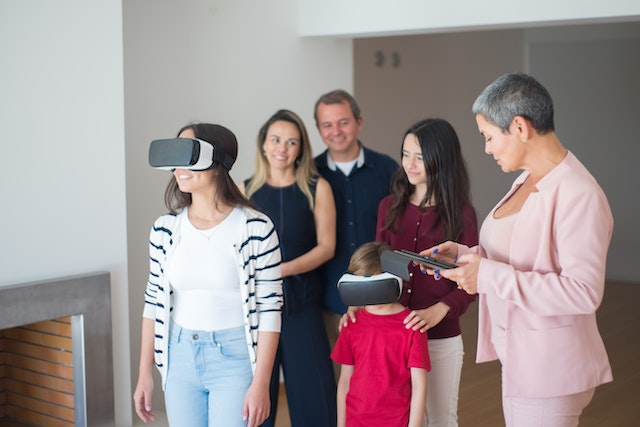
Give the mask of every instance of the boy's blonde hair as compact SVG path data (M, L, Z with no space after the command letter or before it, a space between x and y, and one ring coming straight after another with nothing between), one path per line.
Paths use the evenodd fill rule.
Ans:
M392 250L392 247L386 243L373 241L375 242L368 242L363 244L355 250L350 259L348 271L355 275L366 276L370 276L382 273L383 271L380 259L382 252L386 250Z

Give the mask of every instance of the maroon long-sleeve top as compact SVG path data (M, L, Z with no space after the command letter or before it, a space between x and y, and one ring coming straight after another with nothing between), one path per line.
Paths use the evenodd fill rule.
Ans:
M419 266L414 266L409 262L410 280L403 283L403 289L400 302L412 310L423 309L442 301L450 307L449 312L439 324L429 330L429 339L447 338L456 336L461 333L459 318L465 313L469 306L476 298L457 288L455 283L444 278L436 281L433 276L422 273ZM398 228L395 232L383 229L393 195L389 195L379 203L377 222L376 240L390 244L395 249L407 249L415 252L419 252L444 241L444 231L441 223L434 229L434 224L438 222L438 215L432 207L420 208L408 202ZM462 233L456 241L472 247L478 244L478 230L476 213L472 206L468 205L463 210L463 220L464 228Z

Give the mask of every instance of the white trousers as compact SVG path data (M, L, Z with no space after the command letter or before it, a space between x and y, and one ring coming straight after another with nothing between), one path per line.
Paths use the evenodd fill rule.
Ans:
M580 393L569 395L550 398L527 398L503 397L503 408L506 427L575 427L579 425L579 419L582 412L592 399L595 389L591 389Z
M426 406L426 416L427 422L422 424L431 427L458 427L458 401L459 389L464 353L462 335L449 338L437 339L429 339L428 343L430 360L432 368L428 375L428 388Z

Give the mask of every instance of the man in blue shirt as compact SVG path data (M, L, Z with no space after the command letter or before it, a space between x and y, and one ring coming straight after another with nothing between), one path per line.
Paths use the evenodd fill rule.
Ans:
M399 164L389 156L364 147L358 138L363 122L359 107L354 98L344 90L335 90L321 96L315 104L314 115L317 128L328 149L315 158L318 171L331 185L335 200L337 215L336 241L335 256L325 264L326 277L324 301L327 330L332 348L337 338L339 319L346 309L339 296L336 285L338 280L347 269L351 255L361 244L375 240L377 212L380 200L390 193L390 181Z

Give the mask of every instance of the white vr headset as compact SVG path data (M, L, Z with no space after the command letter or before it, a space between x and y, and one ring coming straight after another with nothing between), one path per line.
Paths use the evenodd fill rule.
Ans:
M348 306L356 306L382 304L392 303L398 300L402 291L402 279L395 275L384 271L383 273L370 276L362 276L346 273L339 279L337 285L339 293L343 303Z
M222 150L216 147L215 143L204 141L199 139L183 138L174 138L172 139L162 139L152 141L149 150L149 164L156 169L169 170L180 168L196 171L201 171L211 169L220 164L229 171L235 160Z

